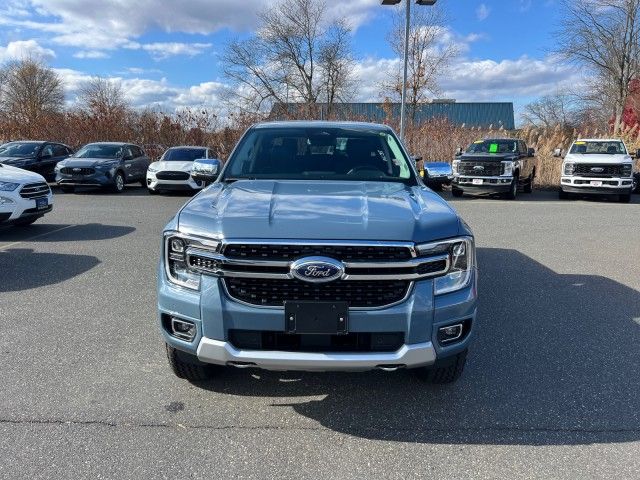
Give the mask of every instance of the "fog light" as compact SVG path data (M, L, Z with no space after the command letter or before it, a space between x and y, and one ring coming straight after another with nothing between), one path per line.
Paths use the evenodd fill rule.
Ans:
M196 332L196 327L194 323L186 321L173 317L171 319L171 331L172 335L176 337L187 341L191 341L195 338Z
M459 339L463 333L463 324L457 324L439 328L438 333L438 339L439 343L444 344L452 342Z

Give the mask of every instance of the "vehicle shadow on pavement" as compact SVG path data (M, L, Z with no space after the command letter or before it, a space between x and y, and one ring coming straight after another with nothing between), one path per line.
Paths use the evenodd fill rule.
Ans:
M463 444L564 445L639 441L640 434L640 292L602 276L558 274L514 249L478 249L480 272L480 308L475 338L463 377L456 384L444 386L425 385L408 371L392 373L339 374L288 373L228 370L215 380L198 386L229 395L276 397L271 408L288 408L334 431L363 438L405 442Z
M27 227L0 229L0 242L45 242L49 243L56 242L71 242L105 240L118 238L129 234L137 230L133 227L129 226L107 225L94 223L77 225L36 223Z
M63 282L64 281L86 272L101 263L95 256L83 255L35 252L31 249L16 248L0 251L0 270L2 274L0 282L0 292L15 292ZM26 303L38 300L25 298Z

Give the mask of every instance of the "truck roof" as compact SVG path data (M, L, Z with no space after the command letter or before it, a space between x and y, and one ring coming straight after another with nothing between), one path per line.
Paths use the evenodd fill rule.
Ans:
M382 131L387 131L392 129L388 126L383 124L362 122L346 121L339 121L294 120L290 121L281 121L263 122L255 124L253 128L280 128L284 127L295 128L361 128L374 129Z

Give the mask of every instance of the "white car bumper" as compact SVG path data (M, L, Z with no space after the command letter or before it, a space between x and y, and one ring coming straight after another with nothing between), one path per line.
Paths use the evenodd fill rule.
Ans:
M46 196L47 202L46 207L38 208L36 199L27 199L20 196L19 189L12 192L0 192L0 224L9 223L24 218L35 216L41 216L51 211L53 204L53 196L50 190ZM46 198L44 196L40 198Z
M197 190L202 189L204 185L203 182L196 182L189 174L188 178L182 179L178 179L158 178L158 176L163 177L163 174L169 173L160 171L156 172L147 171L147 188L154 190Z

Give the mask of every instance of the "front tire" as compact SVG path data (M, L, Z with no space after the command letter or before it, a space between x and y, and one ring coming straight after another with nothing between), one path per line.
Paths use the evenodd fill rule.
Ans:
M112 191L116 193L121 193L124 191L125 185L125 181L124 176L122 172L119 171L115 173L114 179L114 183L112 186Z
M170 368L177 377L196 382L209 380L213 377L214 371L214 366L208 365L201 362L195 356L178 350L166 344L166 352Z
M463 196L463 190L457 189L453 188L455 189L452 189L452 195L457 198L459 198Z
M618 202L621 203L630 203L631 199L631 195L630 193L628 194L622 194L618 195Z
M151 187L147 187L148 193L151 195L157 195L159 193L158 190L150 188Z
M432 366L415 369L414 373L423 381L434 384L448 384L456 382L462 375L466 361L468 350L466 349L456 355L442 360L436 360L436 363Z
M564 200L570 199L569 198L569 194L561 189L560 189L558 193L558 195L559 199Z
M34 217L32 218L25 219L23 220L19 220L15 221L14 225L19 226L28 226L32 224L41 217Z
M509 192L506 194L506 198L510 200L514 200L517 198L519 179L519 177L515 176L511 184Z

